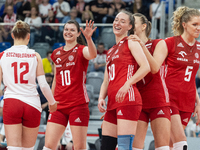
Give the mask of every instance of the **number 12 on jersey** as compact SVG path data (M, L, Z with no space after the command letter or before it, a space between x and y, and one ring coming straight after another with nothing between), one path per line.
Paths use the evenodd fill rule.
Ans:
M64 70L60 71L62 83L62 86L69 85L71 84L70 73L70 72L71 71L67 70L62 71Z
M191 78L193 66L187 66L185 73L185 76L187 76L183 79L188 82L189 82Z

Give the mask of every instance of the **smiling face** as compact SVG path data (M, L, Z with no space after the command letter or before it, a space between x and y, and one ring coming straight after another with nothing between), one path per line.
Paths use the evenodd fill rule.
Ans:
M66 26L65 24L63 32L63 36L65 40L65 41L70 42L74 42L80 34L80 32L78 32L78 29L76 25L72 23L66 23Z
M182 24L184 29L184 32L188 34L190 36L196 38L198 38L200 33L200 16L193 16L195 17L191 17L190 21L186 22L188 23L183 22Z
M128 15L122 12L120 12L120 14L119 12L115 18L114 22L113 23L113 31L115 35L119 36L125 34L123 35L127 35L129 30L133 27L132 26L130 23L130 20Z

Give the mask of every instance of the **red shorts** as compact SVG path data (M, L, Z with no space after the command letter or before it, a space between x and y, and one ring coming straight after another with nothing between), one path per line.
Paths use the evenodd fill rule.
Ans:
M184 126L188 126L187 125L191 117L192 113L191 112L187 112L181 111L176 108L171 106L170 109L171 116L174 115L179 114L181 118L181 121Z
M163 106L165 107L161 107L146 109L142 109L139 119L139 120L149 123L147 122L152 121L157 118L166 118L170 120L170 107L168 106Z
M106 121L117 125L117 119L122 119L134 121L137 121L139 117L142 107L141 105L128 105L126 106L122 106L112 110L108 110L105 114L104 120Z
M9 98L5 99L4 98L3 115L3 120L4 124L9 125L18 124L22 123L22 125L30 128L34 128L39 126L40 124L41 112L35 108L17 99Z
M70 125L81 126L88 126L89 118L89 111L88 104L83 104L81 105L80 105L72 107L65 109L60 109L54 112L49 114L48 121L48 122L52 122L55 123L60 124L66 127L69 120L70 124Z

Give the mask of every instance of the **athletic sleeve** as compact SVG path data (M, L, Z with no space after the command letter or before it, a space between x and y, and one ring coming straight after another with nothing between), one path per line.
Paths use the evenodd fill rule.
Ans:
M174 38L175 37L168 37L170 38L166 38L165 41L167 45L168 51L168 53L173 53L174 48L173 50L173 48L175 43Z

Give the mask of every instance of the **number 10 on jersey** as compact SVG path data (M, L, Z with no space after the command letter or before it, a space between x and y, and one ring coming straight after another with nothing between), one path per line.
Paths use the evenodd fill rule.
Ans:
M64 70L60 71L62 83L62 86L69 85L71 84L70 73L70 72L71 71L67 70L62 71Z

